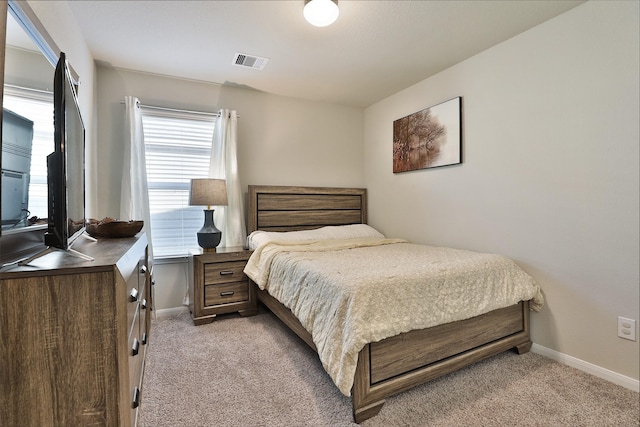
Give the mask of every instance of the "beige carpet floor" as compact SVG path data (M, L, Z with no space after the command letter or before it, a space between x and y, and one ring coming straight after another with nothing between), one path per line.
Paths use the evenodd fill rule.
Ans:
M153 321L144 378L139 423L142 427L217 426L353 426L350 399L341 394L324 371L316 355L269 312L263 310L256 316L245 318L233 314L220 317L211 324L194 326L187 312L174 318ZM379 415L362 423L362 427L387 426L551 426L638 427L640 423L640 405L639 394L533 353L522 355L506 352L388 399Z

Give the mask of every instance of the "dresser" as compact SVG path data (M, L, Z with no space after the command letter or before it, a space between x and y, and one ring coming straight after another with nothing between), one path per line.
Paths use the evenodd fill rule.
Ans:
M257 311L257 301L254 287L250 285L248 277L242 272L252 252L241 247L232 247L230 248L217 248L217 252L204 252L198 249L190 252L189 259L189 306L194 324L197 325L213 321L218 314L237 312L244 316L256 315Z
M147 239L143 232L132 238L89 240L82 237L72 246L76 250L95 259L88 261L62 251L54 251L23 266L0 272L0 426L136 426L146 350L149 339L151 295L147 256Z

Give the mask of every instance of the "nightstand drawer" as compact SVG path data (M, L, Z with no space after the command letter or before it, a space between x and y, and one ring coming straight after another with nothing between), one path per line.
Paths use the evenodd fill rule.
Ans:
M246 262L247 261L239 261L235 262L213 263L205 264L204 273L204 284L208 285L233 282L236 282L247 279L243 272Z
M217 248L215 252L202 252L199 248L190 252L189 261L189 308L192 315L194 324L198 325L211 322L219 315L237 312L243 316L255 315L257 311L257 301L255 288L243 271L253 251L238 247L229 247L225 248Z
M206 285L204 291L204 303L205 307L210 306L244 301L248 301L249 297L248 281L246 281L214 285Z

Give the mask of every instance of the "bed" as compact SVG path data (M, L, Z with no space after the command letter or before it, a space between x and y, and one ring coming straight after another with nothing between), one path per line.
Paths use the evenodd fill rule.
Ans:
M348 371L347 383L334 378L334 371L327 371L343 394L351 395L354 421L359 423L377 414L385 402L385 398L509 349L514 349L520 354L528 352L531 346L529 334L529 316L530 306L541 304L541 293L534 303L532 298L491 310L475 316L419 329L410 330L359 345L352 371ZM248 193L248 233L277 234L296 232L362 224L367 222L367 189L357 188L261 186L250 185ZM317 345L319 332L309 333L307 329L313 330L307 317L300 316L300 321L291 310L298 312L273 286L273 292L263 284L269 274L258 275L254 261L250 275L259 300L314 350L318 351L324 366L328 369L322 357L325 345L323 341L319 352ZM374 244L389 248L413 246L407 242L382 239ZM364 250L376 251L367 240ZM263 244L254 254L267 251ZM280 302L271 292L286 302L290 307ZM406 317L413 317L412 312L408 312ZM285 253L290 249L279 247ZM277 249L272 258L277 259ZM295 265L302 262L294 260ZM278 242L283 245L290 243Z

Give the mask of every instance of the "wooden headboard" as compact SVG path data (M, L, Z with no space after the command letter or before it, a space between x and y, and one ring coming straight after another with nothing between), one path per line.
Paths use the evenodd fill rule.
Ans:
M288 186L264 186L248 185L248 234L255 230L276 231L292 231L317 228L329 225L342 225L362 223L367 223L367 194L365 188L306 187Z

